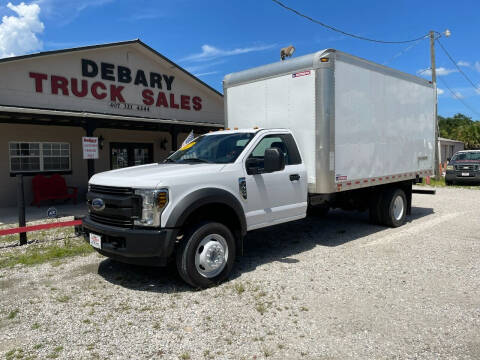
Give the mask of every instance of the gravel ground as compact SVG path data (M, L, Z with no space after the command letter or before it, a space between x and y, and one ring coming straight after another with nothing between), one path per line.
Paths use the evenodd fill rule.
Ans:
M86 358L133 359L159 358L168 359L480 359L480 190L440 188L435 196L414 194L414 210L409 223L398 229L388 229L368 224L367 213L332 212L324 219L311 218L249 233L244 256L238 259L231 280L217 287L202 291L193 291L182 283L172 269L151 269L115 263L96 254L68 259L61 264L49 264L0 270L0 353L7 358L22 357L78 359Z

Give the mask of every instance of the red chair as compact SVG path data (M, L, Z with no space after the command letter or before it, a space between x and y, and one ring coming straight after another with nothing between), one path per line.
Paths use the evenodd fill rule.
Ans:
M37 175L33 178L32 183L34 198L32 204L39 206L41 201L46 200L58 200L72 199L75 205L77 203L78 189L77 187L67 186L65 180L60 174L55 174L48 178L42 175Z

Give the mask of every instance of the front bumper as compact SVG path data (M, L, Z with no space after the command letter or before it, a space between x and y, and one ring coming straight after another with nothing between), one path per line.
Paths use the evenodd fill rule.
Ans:
M92 219L88 216L83 219L83 229L85 241L89 242L89 234L92 233L102 236L102 242L101 249L94 249L103 255L127 263L154 266L165 266L173 253L175 246L176 238L178 231L177 229L134 229L117 227L100 224L91 220Z
M463 182L468 183L466 182L475 183L480 183L480 171L469 171L469 176L463 176L461 175L461 171L455 170L447 170L445 176L445 180L448 182Z

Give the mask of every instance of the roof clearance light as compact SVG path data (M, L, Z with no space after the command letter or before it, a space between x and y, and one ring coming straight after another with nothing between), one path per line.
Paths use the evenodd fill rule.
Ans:
M260 127L256 126L252 129L258 129Z
M234 130L238 130L238 127L234 127Z
M320 61L323 62L328 62L329 60L329 58L321 58Z
M230 130L230 128L226 128L226 130Z

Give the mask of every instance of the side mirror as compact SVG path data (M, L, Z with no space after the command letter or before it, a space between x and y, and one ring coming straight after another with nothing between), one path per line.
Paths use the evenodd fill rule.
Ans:
M269 173L283 170L285 167L285 157L283 153L277 148L269 148L265 150L264 159L264 171L265 173Z
M450 162L451 158L447 158L447 162Z
M246 170L248 175L254 175L259 174L259 160L255 158L248 158L246 161Z

